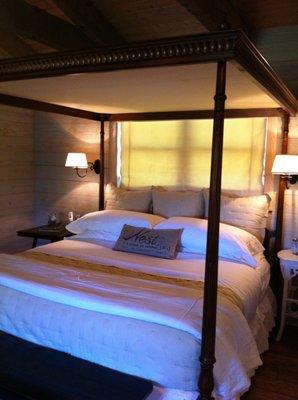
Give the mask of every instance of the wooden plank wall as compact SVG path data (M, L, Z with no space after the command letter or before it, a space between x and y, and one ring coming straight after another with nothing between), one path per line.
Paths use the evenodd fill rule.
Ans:
M297 73L298 65L298 54L297 50L298 32L298 26L282 26L263 29L258 33L257 46L261 52L273 67L277 69L279 76L292 88L297 98L298 94L298 77ZM285 192L284 226L283 237L283 247L288 249L291 245L291 241L293 237L298 236L298 183ZM298 117L291 119L290 123L288 152L291 154L298 154ZM277 183L277 177L274 182Z
M298 65L298 53L297 49L298 35L298 25L294 26L285 26L263 29L259 32L256 45L262 54L269 62L271 66L277 70L279 75L289 87L291 87L297 98L298 96L298 77L297 73ZM295 13L294 9L292 13Z
M36 224L43 224L47 222L47 217L49 212L57 212L61 220L65 219L68 211L73 211L76 215L98 210L99 182L99 176L90 170L84 179L79 178L73 169L64 167L67 152L86 152L88 161L92 162L99 157L99 122L86 120L77 118L41 112L36 112L34 120L35 150L35 202Z
M284 248L289 248L291 245L291 241L293 237L298 237L298 183L291 186L289 190L286 190L285 195L285 202L284 225ZM294 117L296 118L291 118L290 121L289 133L288 152L290 154L298 154L298 116Z
M32 240L27 238L16 237L16 230L22 229L34 226L34 169L33 164L34 158L33 111L0 105L0 164L1 168L0 181L0 252L11 252L20 251L31 246Z

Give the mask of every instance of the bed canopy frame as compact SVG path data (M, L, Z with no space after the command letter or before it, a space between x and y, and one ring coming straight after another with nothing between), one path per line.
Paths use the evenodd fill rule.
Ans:
M150 120L193 119L213 118L213 132L210 180L210 192L205 275L202 337L200 358L201 368L198 386L200 400L211 400L214 386L213 371L215 361L215 346L218 270L218 256L221 180L224 118L231 118L269 116L281 116L283 120L283 151L285 153L289 120L289 115L296 115L297 105L295 97L280 79L243 32L236 30L224 30L213 33L135 43L125 45L78 51L71 51L37 55L21 58L0 61L0 82L59 76L63 75L157 67L204 63L217 63L216 84L213 110L176 111L109 114L86 111L22 97L0 94L0 103L8 105L62 114L99 121L100 125L100 156L102 165L104 165L104 155L105 121ZM251 76L255 83L259 85L277 101L281 108L244 109L225 109L226 93L226 64L230 61ZM104 172L100 176L100 193L99 208L104 209ZM277 223L282 224L282 207L278 207ZM279 205L282 205L284 188L280 183ZM280 246L281 230L279 230L276 247Z

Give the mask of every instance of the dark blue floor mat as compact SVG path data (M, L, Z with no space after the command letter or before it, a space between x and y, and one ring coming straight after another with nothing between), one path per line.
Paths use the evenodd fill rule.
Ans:
M7 334L0 334L0 389L0 400L21 400L25 399L46 400L143 400L152 392L152 383L146 380L115 371L71 356L65 353L39 346Z

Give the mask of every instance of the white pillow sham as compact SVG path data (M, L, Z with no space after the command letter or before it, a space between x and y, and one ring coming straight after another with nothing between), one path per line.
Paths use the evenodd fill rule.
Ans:
M87 230L96 232L96 237L101 240L116 241L118 238L124 225L125 224L133 226L148 228L152 228L157 224L163 221L165 218L156 215L136 212L123 210L103 210L89 213L74 221L67 225L66 227L71 233L80 234Z
M252 267L257 267L257 262L254 256L264 251L263 246L255 236L239 228L221 223L220 228L219 256L231 260L246 264ZM206 254L207 228L207 220L185 217L173 217L156 225L154 229L184 229L181 238L181 251L186 252L202 254Z
M122 188L118 188L112 183L108 183L105 190L105 210L128 210L138 212L142 212L146 213L151 211L152 205L151 207L152 197L151 190L129 190Z
M153 213L168 218L177 216L192 217L204 217L204 203L203 194L201 190L197 191L192 191L188 190L182 191L170 191L166 190L162 187L154 187L152 191L152 197Z
M237 197L227 194L221 194L221 198L220 221L224 223L238 227L247 231L254 235L262 242L264 239L267 222L269 206L271 200L269 195L257 195L253 196ZM205 211L205 218L208 218L209 191L204 189Z

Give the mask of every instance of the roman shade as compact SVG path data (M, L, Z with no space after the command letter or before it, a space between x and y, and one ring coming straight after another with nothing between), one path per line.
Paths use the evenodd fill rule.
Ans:
M121 184L127 188L142 187L150 185L170 185L181 188L198 187L208 187L211 155L212 120L186 120L179 121L122 122L119 130L121 134L121 147L120 151L121 167ZM225 130L222 185L223 189L241 190L255 192L262 191L263 162L266 130L266 118L261 118L225 119Z

